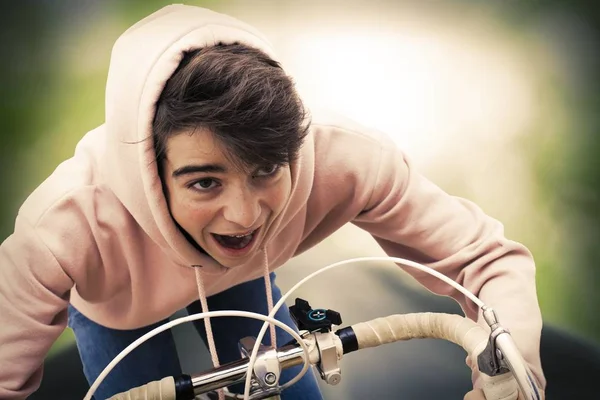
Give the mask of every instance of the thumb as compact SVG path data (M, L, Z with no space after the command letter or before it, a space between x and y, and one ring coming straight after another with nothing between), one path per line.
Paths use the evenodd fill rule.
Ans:
M474 389L466 394L464 398L464 400L486 400L484 394L482 390L478 389Z
M485 396L482 390L480 389L474 389L466 394L463 400L486 400ZM520 392L517 400L524 400L524 398ZM541 398L544 399L543 392Z

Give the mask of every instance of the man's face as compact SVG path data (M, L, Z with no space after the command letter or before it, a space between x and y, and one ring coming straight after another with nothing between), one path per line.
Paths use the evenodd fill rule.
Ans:
M245 171L235 167L227 158L225 149L208 129L195 129L194 131L184 132L168 138L166 146L166 157L163 163L163 180L171 213L178 224L212 257L226 267L234 267L245 262L261 248L266 228L281 212L291 193L291 176L289 168L272 165L257 166Z

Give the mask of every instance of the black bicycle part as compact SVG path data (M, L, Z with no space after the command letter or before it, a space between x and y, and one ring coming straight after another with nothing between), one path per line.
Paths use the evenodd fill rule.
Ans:
M194 400L195 397L192 380L190 375L183 374L174 378L176 396L176 400Z
M347 354L351 352L359 350L359 346L356 335L352 327L346 327L336 331L335 333L340 339L342 343L343 349L343 354Z
M329 309L312 309L309 302L300 298L296 298L294 306L289 307L290 313L299 330L303 330L311 332L330 332L332 325L342 325L342 319L340 313Z
M496 346L493 344L492 339L490 339L484 350L478 355L477 360L478 366L480 371L490 376L495 376L503 374L510 371L509 369L502 365L499 359L496 350Z

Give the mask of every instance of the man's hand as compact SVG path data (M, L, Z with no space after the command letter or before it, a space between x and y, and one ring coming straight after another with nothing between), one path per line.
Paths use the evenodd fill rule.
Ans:
M466 394L464 398L464 400L487 400L482 390L478 389L474 389ZM518 400L524 400L523 395L519 394Z
M486 399L482 390L478 389L474 389L466 394L464 398L464 400L486 400ZM525 400L525 399L519 392L519 395L518 400ZM542 400L545 398L544 393L545 392L541 392L541 398Z

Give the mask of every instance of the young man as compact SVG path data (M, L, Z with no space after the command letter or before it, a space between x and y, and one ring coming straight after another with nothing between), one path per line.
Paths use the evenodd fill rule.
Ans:
M36 389L41 377L40 365L49 347L69 322L74 331L87 378L91 382L124 347L180 309L200 310L237 309L266 313L280 296L272 271L350 222L368 231L389 255L408 258L429 265L465 286L498 312L542 386L546 386L539 359L541 317L536 297L533 260L526 247L504 238L502 226L468 201L449 196L413 170L405 155L385 136L341 118L306 109L264 38L245 23L204 9L177 5L166 7L132 26L116 43L112 55L106 93L106 122L83 137L72 158L64 162L26 201L18 215L14 232L0 247L0 315L4 316L0 337L0 365L12 365L0 370L0 398L22 398ZM181 371L171 335L166 332L125 359L96 392L99 399ZM238 358L236 343L241 337L256 334L261 322L218 320L195 325L208 343L215 363ZM469 318L478 319L477 309L458 293L430 276L409 270L429 290L456 298ZM310 374L281 396L285 399L321 399L314 375ZM282 308L276 318L292 326L288 312ZM289 380L297 370L284 374L282 381ZM278 342L289 338L278 331Z

